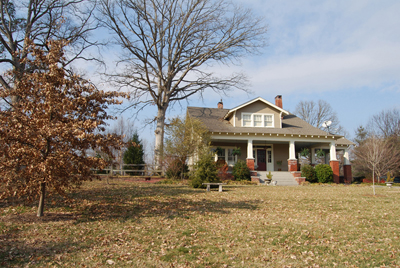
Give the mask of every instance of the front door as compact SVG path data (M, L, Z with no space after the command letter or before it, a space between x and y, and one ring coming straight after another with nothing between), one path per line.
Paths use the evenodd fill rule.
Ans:
M258 166L257 170L260 171L266 171L266 150L262 149L258 149L257 152L257 166Z

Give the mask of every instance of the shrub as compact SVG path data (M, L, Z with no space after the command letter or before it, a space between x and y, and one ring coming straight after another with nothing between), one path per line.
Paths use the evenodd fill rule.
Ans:
M186 162L184 159L176 158L169 164L169 165L166 172L166 177L169 179L182 179L186 177L189 170L188 169L188 165L187 167Z
M233 168L232 175L233 175L235 180L238 181L250 181L251 179L250 174L250 170L247 165L243 160L239 160L234 166Z
M217 169L214 161L212 158L211 154L208 152L204 151L199 155L199 159L195 167L195 171L193 173L190 183L191 186L195 188L204 188L206 187L201 184L204 183L219 182Z
M331 167L327 164L317 164L315 168L315 173L319 183L328 183L333 182L333 172Z
M303 165L301 168L301 177L305 177L306 179L306 181L313 183L318 182L315 172L315 170L313 166L309 165Z

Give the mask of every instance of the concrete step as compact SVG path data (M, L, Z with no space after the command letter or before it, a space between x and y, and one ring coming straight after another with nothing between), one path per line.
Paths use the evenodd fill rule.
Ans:
M273 171L275 172L271 172L273 181L277 181L277 185L280 186L293 186L298 185L297 181L295 180L293 176L290 172L278 171ZM259 171L258 170L257 175L260 176L260 181L262 182L266 179L266 175L270 172L263 171Z

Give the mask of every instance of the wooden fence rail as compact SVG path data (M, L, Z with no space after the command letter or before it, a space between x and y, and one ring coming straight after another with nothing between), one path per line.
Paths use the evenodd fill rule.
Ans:
M134 173L134 175L139 176L164 176L165 174L163 167L157 166L159 165L139 164L125 164L121 165L115 164L103 169L104 170L93 169L93 172L104 171L105 171L111 176L118 174L124 176L125 176L130 173Z

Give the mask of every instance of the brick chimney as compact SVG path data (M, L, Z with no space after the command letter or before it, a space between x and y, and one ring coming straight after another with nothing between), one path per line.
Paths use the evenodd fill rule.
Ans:
M275 98L275 105L281 108L282 109L283 109L282 100L282 95L277 95Z
M220 102L218 102L218 109L223 109L223 105L222 98Z

